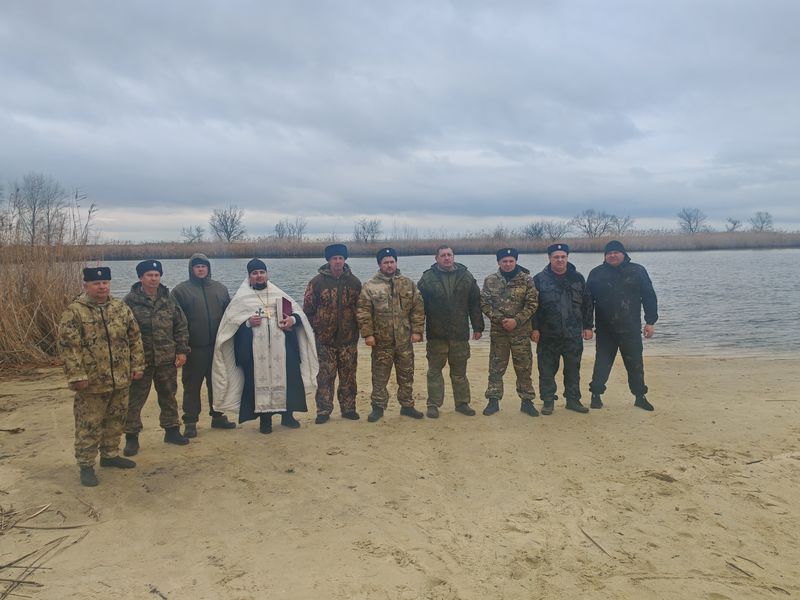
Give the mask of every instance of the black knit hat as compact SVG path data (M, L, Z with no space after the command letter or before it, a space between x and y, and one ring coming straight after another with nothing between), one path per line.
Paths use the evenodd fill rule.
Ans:
M161 275L163 275L163 270L161 262L156 260L145 260L136 265L136 269L137 277L140 278L148 271L157 271Z
M509 247L499 249L496 253L496 258L498 262L503 258L510 256L517 260L519 255L517 249Z
M625 248L621 242L616 240L613 240L608 242L605 246L604 250L604 254L606 254L613 251L617 251L627 255Z
M569 254L569 245L562 243L555 243L548 246L547 250L548 256L552 255L555 251L562 251Z
M324 250L324 256L326 261L330 260L333 256L341 256L345 259L349 258L348 257L348 249L346 245L342 244L336 243L327 246Z
M397 261L397 255L396 250L390 247L385 247L387 248L383 248L377 252L376 257L377 263L380 265L383 258L388 256L392 256Z
M248 275L256 270L262 270L266 271L268 270L265 263L261 259L253 258L248 262L246 267L247 269Z
M191 259L190 267L191 266L192 267L199 265L204 265L210 268L210 261L207 259L203 257L198 256Z
M83 268L83 282L104 281L111 281L111 272L110 267L102 267L98 266L98 267Z

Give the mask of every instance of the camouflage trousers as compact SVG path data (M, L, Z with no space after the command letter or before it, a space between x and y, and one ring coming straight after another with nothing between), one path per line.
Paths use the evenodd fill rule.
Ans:
M93 466L99 449L101 456L106 458L118 456L119 452L119 444L127 409L128 395L128 388L111 392L98 394L94 393L76 392L74 399L75 439L75 457L80 466Z
M356 406L357 383L356 379L357 369L357 344L350 344L339 347L316 343L319 365L319 369L317 377L317 389L315 397L317 408L317 413L321 415L330 415L333 410L334 385L338 373L339 380L337 395L339 405L342 413L354 411Z
M403 407L414 407L414 401L412 397L414 369L414 352L411 341L394 346L372 346L371 364L372 372L372 384L371 405L386 409L389 397L387 387L393 364L395 368L395 375L398 387L397 397L399 404Z
M427 339L427 359L428 363L427 380L428 406L442 407L444 398L444 380L442 372L445 365L449 363L449 372L456 406L470 403L470 393L469 382L466 374L467 362L470 356L470 347L468 341L451 341L444 339Z
M510 354L516 375L516 389L519 396L522 400L532 400L536 397L532 382L532 353L530 337L526 334L521 336L492 336L490 344L489 373L488 387L485 394L485 398L498 400L502 399L504 391L503 377L507 368Z
M606 390L606 385L618 351L621 355L628 375L628 383L631 393L638 396L646 394L648 390L644 378L643 349L642 334L638 331L627 333L620 333L605 331L597 331L596 338L596 350L595 361L590 389L593 394L603 394Z
M583 341L581 337L542 337L537 346L537 365L539 373L539 386L540 398L545 402L554 402L556 398L557 385L556 378L561 360L563 359L563 371L564 397L568 402L581 400L580 383L580 365L583 349Z
M143 377L139 380L132 381L129 392L128 409L123 431L127 434L138 434L143 428L141 418L141 413L150 392L151 384L154 384L160 409L159 425L165 429L179 426L180 422L176 398L177 386L177 369L172 363L163 365L149 366L145 368Z

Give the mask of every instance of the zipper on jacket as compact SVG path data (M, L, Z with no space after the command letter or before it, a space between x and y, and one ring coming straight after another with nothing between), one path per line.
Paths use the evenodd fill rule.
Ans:
M213 345L212 340L214 336L212 334L212 329L211 324L210 313L205 287L201 280L201 289L203 293L204 300L207 317L207 322L209 339L210 345L214 346Z
M104 311L103 307L99 307L100 312L103 322L106 335L109 354L110 367L112 380L112 391L115 391L116 385L114 373L113 360L113 354L111 345L110 340L110 335L108 329Z

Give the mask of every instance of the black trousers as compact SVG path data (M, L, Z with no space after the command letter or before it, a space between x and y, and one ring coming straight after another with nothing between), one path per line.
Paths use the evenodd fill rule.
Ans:
M621 355L627 372L630 391L637 396L646 394L648 389L644 381L643 348L642 336L639 331L620 333L608 331L596 331L596 351L594 368L591 382L589 388L592 394L603 394L606 390L606 385L618 350Z
M201 400L200 395L204 380L206 385L209 405L209 413L212 417L222 415L222 413L213 409L212 368L214 346L196 346L191 348L191 353L187 356L187 360L182 369L183 399L182 407L184 423L197 423L201 410Z
M583 349L583 341L581 337L542 337L537 345L537 362L539 377L540 398L545 402L555 402L557 389L556 378L561 360L563 360L564 397L568 401L579 401L581 397L580 386L580 365Z

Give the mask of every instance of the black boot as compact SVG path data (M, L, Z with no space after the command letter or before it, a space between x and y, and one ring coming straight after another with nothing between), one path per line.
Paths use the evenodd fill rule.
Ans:
M541 409L541 414L544 415L549 415L553 414L554 410L554 406L555 402L552 400L548 400L550 401L544 401L542 411Z
M600 409L603 407L603 403L599 394L594 394L594 392L591 396L591 400L590 407L592 409Z
M331 415L327 414L318 414L315 419L315 424L323 424L329 421Z
M231 429L236 428L236 423L230 422L224 414L212 416L211 425L212 428L227 429Z
M367 420L370 422L376 422L382 418L384 414L384 408L377 406L373 406L371 413L368 415Z
M634 406L641 408L647 411L654 411L654 406L650 403L648 401L645 395L638 395L634 403Z
M400 414L404 416L408 416L416 419L420 419L424 418L424 414L420 411L418 411L413 405L408 407L401 407Z
M123 452L124 456L134 456L139 452L140 446L138 440L138 434L134 433L125 433L126 443Z
M89 465L80 465L80 481L83 486L89 487L93 487L98 485L98 480L95 473L93 466Z
M287 411L289 412L282 413L281 420L281 425L286 427L295 429L301 426L299 422L293 416L292 411Z
M113 457L100 457L100 466L105 467L114 467L122 469L128 469L133 468L137 465L134 461L118 456Z
M355 410L350 410L352 411L347 411L342 413L342 418L344 419L353 420L357 420L361 419L359 413Z
M498 412L499 410L499 400L495 399L489 399L487 405L483 411L483 415L489 416Z
M197 437L197 430L196 423L185 423L183 435L186 438L193 438Z
M272 432L272 413L265 413L260 415L260 420L259 429L260 433L264 434L268 434Z
M574 411L580 413L588 413L590 409L586 407L578 400L568 400L566 403L566 409Z
M535 407L532 400L522 400L520 410L524 413L530 416L534 417L538 417L539 413Z
M165 429L164 442L179 445L184 445L189 444L189 439L181 434L178 426L176 426Z

